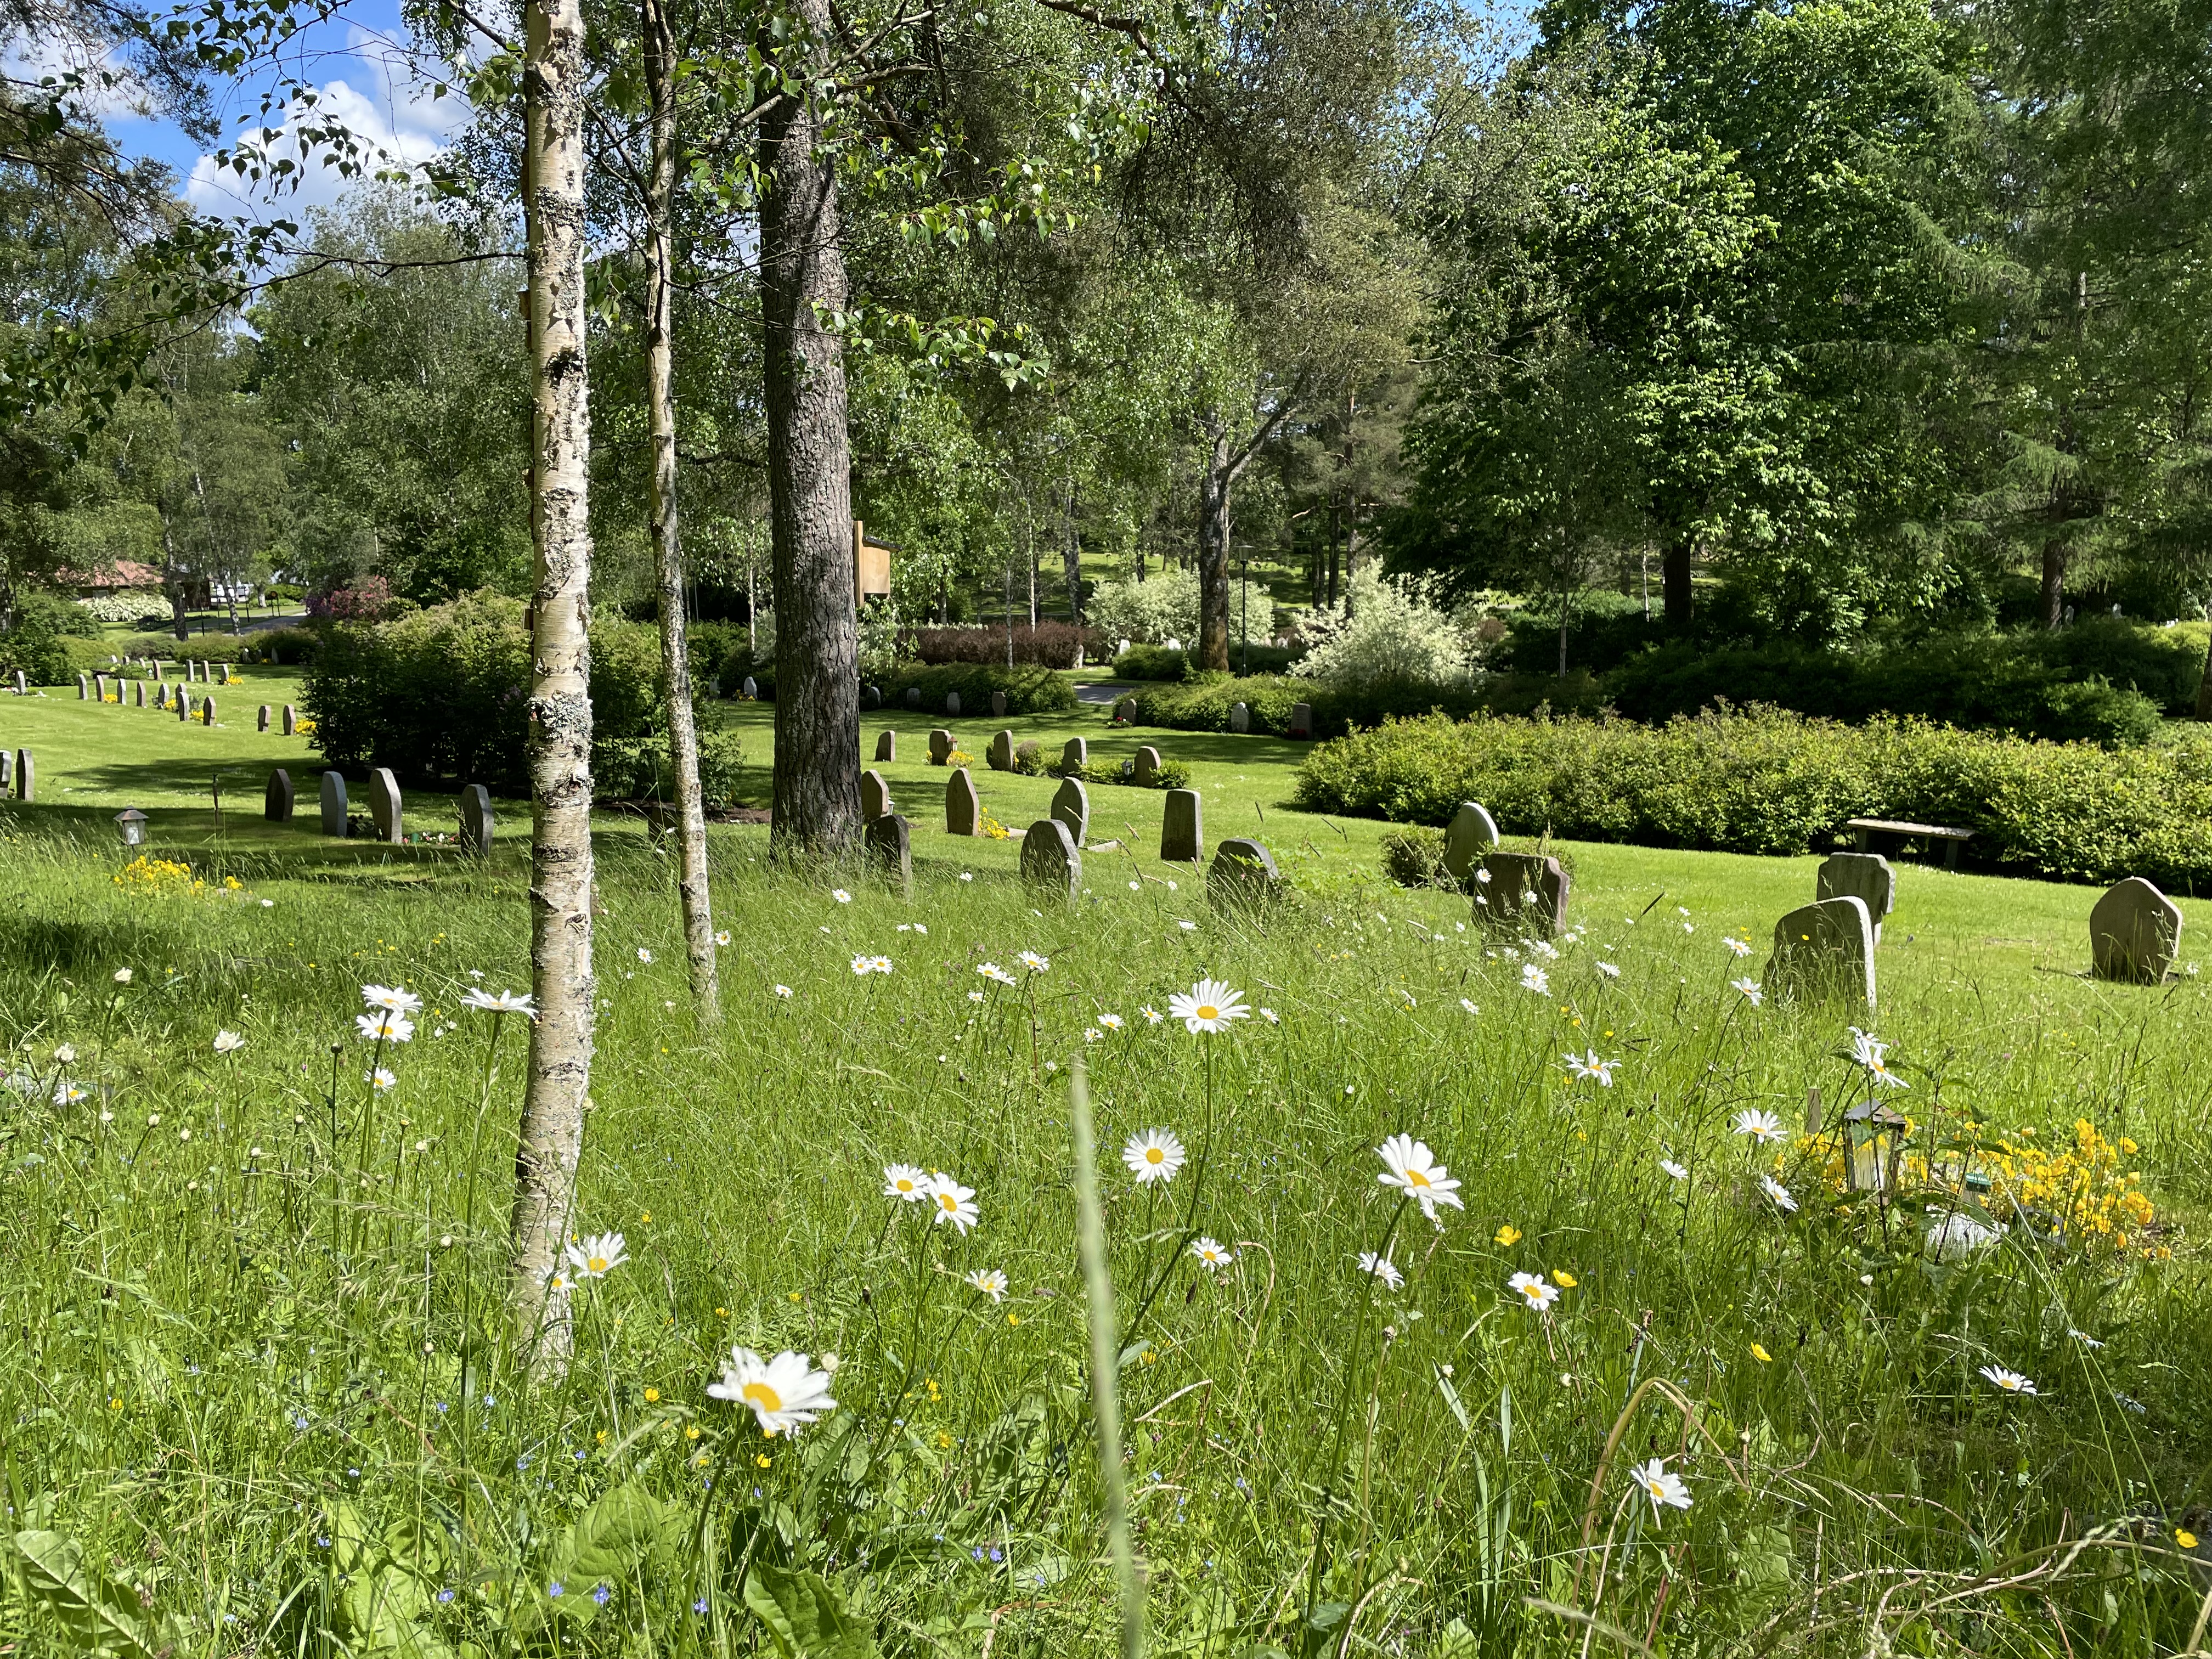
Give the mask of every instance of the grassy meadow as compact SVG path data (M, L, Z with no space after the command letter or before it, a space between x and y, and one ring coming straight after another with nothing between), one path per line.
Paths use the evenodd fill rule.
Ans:
M1278 914L1215 915L1190 871L1157 861L1158 795L1097 787L1083 899L1044 906L1015 881L1013 843L946 839L922 720L902 713L893 792L917 827L910 900L853 872L810 883L769 870L763 829L714 830L726 1021L703 1029L688 1005L670 859L620 813L599 835L601 1022L576 1233L623 1235L622 1263L574 1288L575 1363L550 1384L520 1374L501 1304L524 1024L463 1006L471 990L527 989L526 856L517 836L479 864L442 847L371 848L312 834L312 756L250 729L258 682L213 733L130 710L0 698L0 741L40 750L41 801L0 807L2 1419L15 1548L0 1583L0 1639L26 1655L1009 1655L1111 1651L1115 1617L1088 1412L1067 1096L1080 1062L1098 1118L1132 1503L1154 1651L1211 1656L1663 1653L2179 1654L2206 1639L2212 1293L2200 1239L2212 1183L2203 980L2122 987L2086 979L2087 890L1905 868L1868 1016L1748 998L1776 915L1811 896L1813 862L1573 844L1574 933L1546 947L1481 933L1463 896L1392 889L1373 873L1379 829L1288 812L1290 744L1104 730L1102 710L1015 731L1117 754L1149 740L1194 763L1213 836L1260 833L1297 884ZM733 1348L835 1356L835 1410L794 1437L708 1394ZM1847 1189L1834 1126L1874 1096L1911 1120L1896 1190ZM292 758L307 822L261 825L257 775L218 828L193 778ZM1431 1220L1386 1183L1378 1146L1413 1134L1462 1183ZM883 1194L890 1164L947 1172L974 1192L970 1232ZM1208 975L1261 1011L1209 1035L1150 1015ZM422 997L405 1043L358 1036L367 984ZM1017 827L1041 814L1054 782L977 774L987 808ZM1137 1182L1121 1147L1165 1127L1188 1158L1166 1182ZM128 798L154 814L149 859L133 874L106 819ZM1878 1034L1895 1088L1852 1055L1854 1022ZM441 828L450 803L410 797L416 823ZM978 756L993 722L954 725Z

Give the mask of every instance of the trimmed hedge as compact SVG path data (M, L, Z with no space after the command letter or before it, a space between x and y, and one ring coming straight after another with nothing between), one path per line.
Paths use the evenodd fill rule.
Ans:
M1019 667L1009 672L1002 664L957 664L927 665L904 663L876 680L884 695L886 709L900 708L908 687L919 687L922 694L921 714L941 715L946 694L957 691L962 701L963 718L989 717L991 692L1005 691L1009 715L1073 712L1079 706L1073 683L1047 668Z
M1293 797L1303 809L1442 825L1462 800L1479 799L1514 830L1584 839L1774 855L1826 848L1852 816L1896 818L1974 829L1965 861L2014 873L2100 883L2137 873L2185 891L2212 890L2212 744L2195 740L2120 750L1968 732L1916 720L1878 719L1860 728L1758 707L1677 717L1657 727L1618 720L1421 716L1319 745L1299 769Z
M982 625L955 627L913 627L901 631L899 651L929 665L960 664L1006 665L1010 638L1006 626ZM1066 670L1075 667L1079 642L1092 661L1103 651L1106 641L1096 629L1079 629L1069 623L1046 621L1034 625L1018 623L1011 632L1015 665Z

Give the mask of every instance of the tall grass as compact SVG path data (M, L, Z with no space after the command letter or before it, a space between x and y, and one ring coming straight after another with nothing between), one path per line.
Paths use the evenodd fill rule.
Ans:
M2188 1641L2208 1590L2206 1388L2212 1309L2196 1226L2211 1187L2201 994L2051 980L2032 994L1899 970L1879 1018L1917 1156L1999 1177L1966 1193L1844 1194L1830 1140L1802 1135L1814 1089L1826 1127L1874 1091L1839 1010L1753 1006L1723 939L1769 917L1597 914L1555 959L1462 926L1463 900L1391 890L1310 899L1263 925L1214 918L1189 884L1097 857L1080 905L1041 911L1018 886L933 871L907 904L856 880L849 902L768 873L750 836L717 842L727 1025L691 1024L668 868L620 836L603 845L599 1052L577 1232L622 1231L629 1260L573 1290L577 1361L550 1387L517 1374L501 1306L523 1026L461 1009L467 989L526 986L525 910L515 866L313 884L242 866L243 896L118 887L118 853L11 843L0 923L0 1036L6 1039L0 1387L13 1538L0 1630L27 1651L221 1654L1105 1653L1123 1629L1097 1464L1067 1084L1080 1054L1094 1110L1129 1517L1154 1652L1444 1656L1633 1650L2172 1654ZM2154 1222L2052 1239L1996 1147L2075 1141L2076 1119L2130 1142ZM791 1438L704 1393L735 1347L835 1357L836 1411ZM1376 1146L1411 1133L1465 1184L1433 1224L1381 1182ZM1208 972L1273 1012L1205 1038L1144 1014ZM880 1194L890 1163L948 1172L976 1193L971 1233ZM412 1040L376 1050L355 1034L362 983L403 984L425 998ZM1173 1128L1191 1158L1171 1182L1137 1185L1115 1153L1152 1127ZM1931 1204L2007 1224L1997 1242L1946 1261L1925 1244ZM1630 1474L1657 1458L1687 1484L1689 1509L1655 1507ZM1729 1127L1746 1109L1773 1112L1790 1133L1763 1148ZM1577 1080L1561 1056L1595 1049L1613 1081ZM1507 1286L1521 1272L1558 1291L1546 1314ZM1190 1256L1198 1233L1235 1251L1218 1270ZM1386 1242L1402 1288L1358 1269ZM2032 1377L2033 1398L1984 1381L1984 1365Z

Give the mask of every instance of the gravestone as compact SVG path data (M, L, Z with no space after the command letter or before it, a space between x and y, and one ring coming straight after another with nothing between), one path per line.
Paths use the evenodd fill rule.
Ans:
M153 676L157 684L164 681L164 665L158 659L151 661Z
M1313 711L1310 704L1301 702L1293 705L1289 720L1289 736L1295 739L1310 739L1313 736Z
M89 700L91 695L89 676L81 672L77 676L77 685L78 697L80 701Z
M1133 763L1132 781L1139 787L1152 787L1160 765L1161 760L1157 747L1144 745L1137 750Z
M398 843L404 839L402 819L402 795L392 772L389 769L380 768L371 770L368 785L370 809L378 830L378 839L387 843Z
M910 896L912 881L911 825L902 816L889 812L868 820L864 830L864 854L879 872L896 884L902 896Z
M1876 854L1838 852L1825 859L1816 872L1816 901L1849 895L1859 897L1867 906L1875 942L1879 945L1883 921L1893 908L1895 887L1894 872L1885 857Z
M270 705L260 705L258 709L257 720L257 731L264 733L269 730L271 716L271 710Z
M1071 777L1064 780L1054 795L1050 809L1051 817L1066 825L1078 848L1082 846L1087 835L1090 805L1085 787L1079 780Z
M2177 952L2183 924L2182 912L2160 890L2142 878L2130 877L2113 885L2095 904L2089 917L2094 972L2098 978L2154 984L2165 979Z
M864 708L872 710L881 707L883 699L880 689L873 684L863 686L862 705Z
M1164 861L1196 863L1203 855L1202 799L1196 789L1177 789L1166 792L1159 858Z
M1443 861L1447 871L1455 878L1464 881L1478 860L1498 846L1500 836L1493 818L1480 803L1465 802L1460 805L1446 830Z
M1475 919L1502 927L1517 928L1549 939L1563 927L1570 895L1570 878L1556 858L1492 851L1482 856L1480 867L1491 879L1475 884Z
M35 800L36 774L35 757L32 750L19 748L15 752L15 797L21 801L28 802Z
M1256 841L1247 838L1230 838L1219 845L1209 867L1207 886L1209 900L1216 909L1262 908L1283 896L1283 886L1279 872L1268 849Z
M757 684L754 677L748 675L743 680L740 686L739 696L743 700L757 700Z
M1245 702L1239 702L1233 704L1229 713L1229 730L1236 734L1249 734L1250 728L1250 717L1249 707Z
M950 691L945 695L944 710L946 717L957 717L962 713L962 706L959 694L956 691Z
M26 672L20 669L14 673L14 687L15 694L20 696L28 695L28 690Z
M335 771L325 771L320 775L320 831L325 836L343 838L346 836L348 799L345 782L341 774Z
M93 686L94 700L103 704L106 699L109 676L104 673L95 673L93 677ZM118 679L118 702L120 700L120 683Z
M145 682L142 680L134 683L135 690L135 706L141 708L146 706Z
M1111 717L1115 723L1135 724L1138 714L1138 704L1133 696L1122 697L1115 702Z
M465 786L459 800L459 836L465 850L479 854L488 854L493 844L495 825L491 799L487 787L478 782Z
M180 688L175 699L175 711L179 722L188 721L191 714L191 699Z
M199 659L187 659L187 673L188 680L194 683L202 682L205 678L205 663Z
M270 823L288 823L292 817L295 802L294 787L288 770L279 768L270 773L264 793L264 817Z
M211 727L215 722L216 712L216 701L210 693L202 699L199 713L203 726Z
M945 822L948 836L972 837L981 833L981 813L980 800L971 775L967 768L955 768L948 779L945 794Z
M896 732L887 730L879 733L877 742L873 758L878 763L896 763L897 738Z
M887 782L881 774L872 769L866 769L860 775L860 794L864 821L871 821L891 814L894 810Z
M0 748L0 797L4 797L9 791L13 769L13 757L11 751Z
M952 736L945 728L935 728L930 732L927 742L931 765L946 765L954 745Z
M234 683L230 665L226 664L222 666L222 682L226 687Z
M283 735L289 737L295 735L297 720L295 707L291 705L284 705L282 711L281 724Z
M917 686L908 688L903 697L907 708L918 709L921 707L922 697L921 689Z
M1061 761L1063 769L1069 772L1078 771L1088 765L1087 738L1076 737L1067 740L1064 745Z
M1007 699L1004 691L994 690L990 696L991 711L994 718L1004 718L1007 710Z
M1024 838L1020 863L1022 877L1029 885L1049 892L1052 896L1073 901L1080 896L1082 863L1079 849L1066 823L1055 817L1039 820L1031 826Z
M1872 924L1865 902L1855 896L1845 895L1818 902L1787 913L1775 926L1773 953L1762 976L1762 986L1771 996L1814 999L1838 997L1871 1008L1875 1003Z
M990 769L996 771L1010 771L1013 769L1014 757L1013 736L1010 730L1001 730L994 736L987 747L987 762Z

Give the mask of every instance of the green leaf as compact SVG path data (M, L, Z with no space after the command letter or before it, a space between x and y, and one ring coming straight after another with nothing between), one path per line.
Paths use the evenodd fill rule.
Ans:
M167 1620L152 1620L131 1586L85 1566L80 1546L71 1538L52 1531L33 1530L15 1533L11 1542L22 1560L21 1583L67 1632L76 1652L119 1656L124 1659L149 1659L175 1645L178 1638Z
M836 1591L819 1574L777 1567L757 1561L750 1569L743 1590L745 1604L763 1623L781 1659L873 1659L878 1651L872 1629L848 1618Z
M661 1502L633 1480L614 1488L586 1510L557 1544L553 1553L553 1578L583 1582L586 1588L597 1583L618 1582L632 1575L663 1542L672 1543L682 1530L684 1517L677 1506Z

